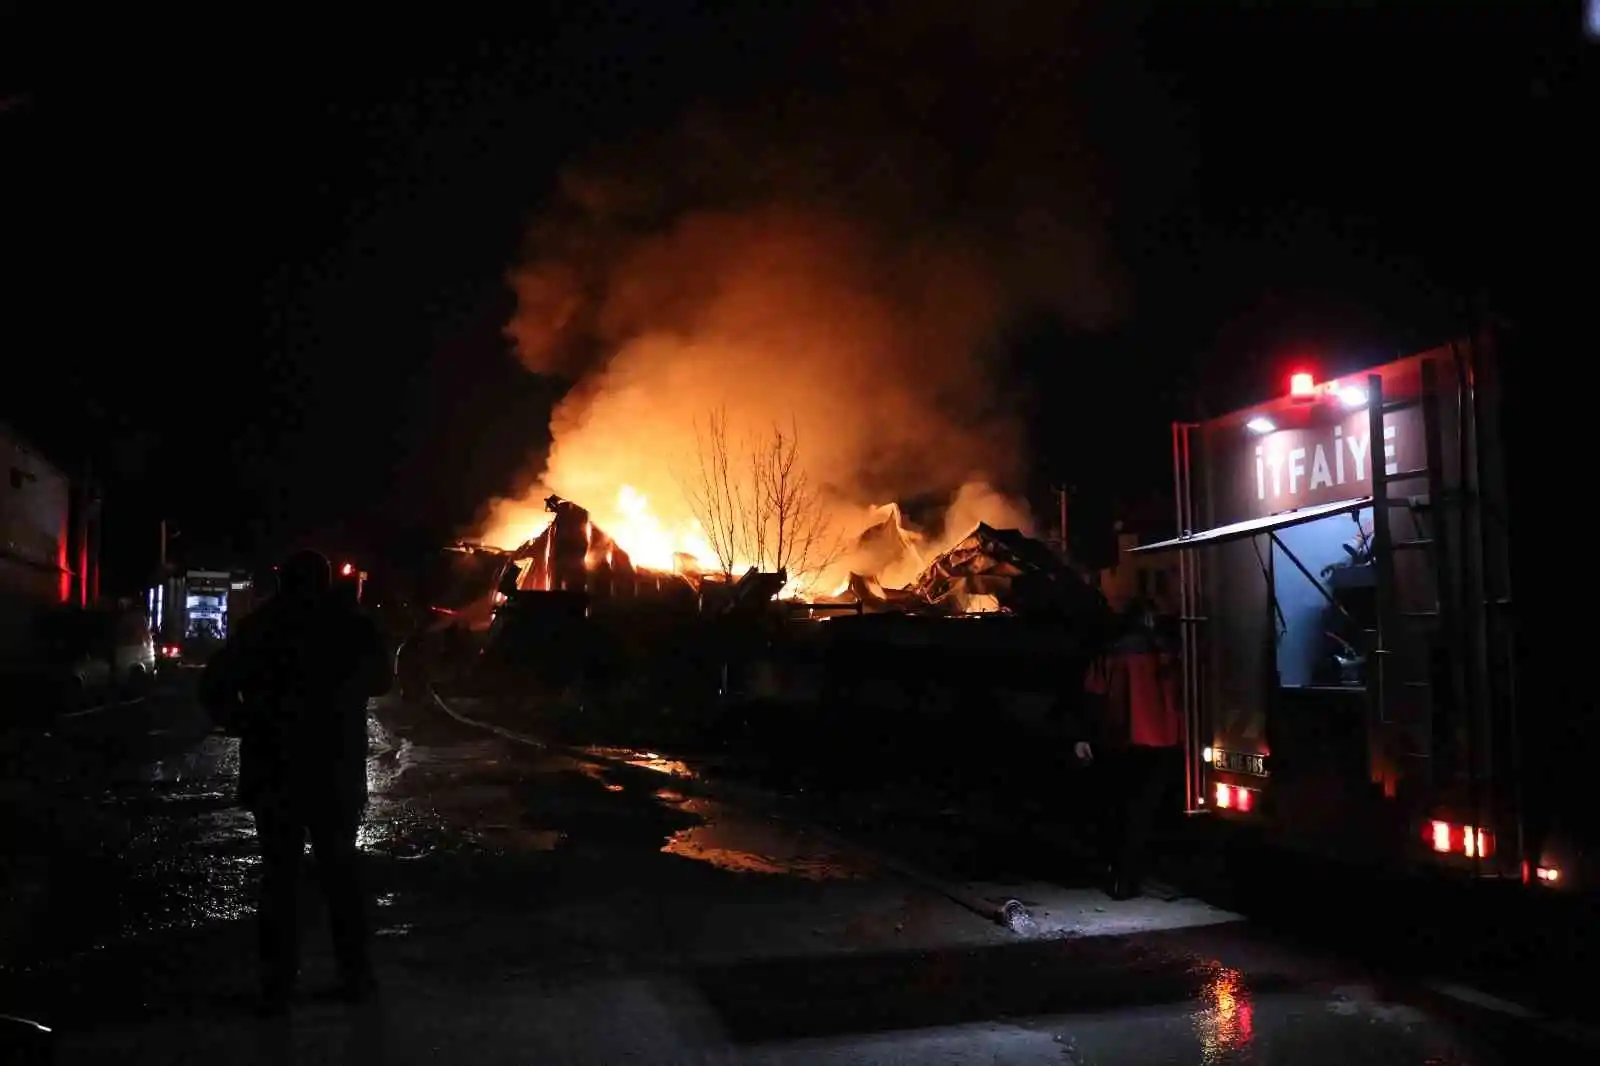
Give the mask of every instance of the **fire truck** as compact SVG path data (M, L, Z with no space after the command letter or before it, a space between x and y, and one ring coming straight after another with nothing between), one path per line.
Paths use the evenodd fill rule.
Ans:
M1177 553L1187 809L1219 829L1250 833L1278 846L1345 861L1528 884L1549 890L1595 886L1594 803L1584 793L1595 733L1594 699L1534 698L1535 684L1550 685L1547 669L1529 670L1528 653L1560 635L1554 616L1520 617L1513 599L1513 564L1524 582L1546 570L1555 543L1511 540L1510 441L1506 427L1530 410L1508 402L1527 358L1512 358L1514 337L1489 332L1330 381L1300 369L1275 399L1171 430L1179 536L1132 549L1139 554Z

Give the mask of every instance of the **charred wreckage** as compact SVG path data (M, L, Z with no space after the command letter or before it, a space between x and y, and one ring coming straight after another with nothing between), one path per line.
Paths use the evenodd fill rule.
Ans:
M545 502L552 519L541 533L514 550L458 542L441 552L443 565L426 592L428 617L410 642L435 663L471 661L475 670L504 679L507 672L547 693L568 690L581 676L630 677L637 686L674 690L676 699L745 694L770 699L813 699L834 686L840 673L932 676L955 670L974 676L972 656L984 659L984 674L1004 657L1013 686L1050 690L1064 683L1060 671L1095 643L1110 613L1097 587L1045 545L1019 532L981 524L922 568L904 588L886 587L876 574L852 573L833 594L783 598L789 575L750 569L740 577L704 570L692 556L681 556L672 572L639 566L582 506L552 494ZM858 537L851 557L888 571L922 563L896 507Z

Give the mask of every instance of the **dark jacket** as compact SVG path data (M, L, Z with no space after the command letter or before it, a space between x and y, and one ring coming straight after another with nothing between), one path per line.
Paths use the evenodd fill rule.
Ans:
M227 732L240 737L239 798L249 806L272 796L358 809L366 802L367 700L388 690L393 676L379 629L354 606L334 596L302 597L279 595L239 621L225 646L209 662L200 686L203 706Z

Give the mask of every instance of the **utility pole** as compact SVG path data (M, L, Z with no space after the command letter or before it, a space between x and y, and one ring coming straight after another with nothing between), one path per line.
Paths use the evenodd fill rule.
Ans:
M167 519L161 519L159 525L159 552L158 556L159 568L164 580L169 562L169 542L182 537L182 530L171 530Z
M1066 559L1070 554L1068 535L1068 515L1069 497L1073 489L1063 485L1059 485L1053 490L1058 499L1058 540L1059 548L1062 558Z

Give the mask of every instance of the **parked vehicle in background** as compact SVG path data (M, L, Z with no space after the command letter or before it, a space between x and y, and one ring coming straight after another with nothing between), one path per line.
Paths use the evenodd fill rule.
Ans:
M182 646L172 643L161 643L154 646L157 660L157 677L166 676L177 671L182 665Z
M148 693L156 677L157 655L147 622L141 611L112 605L90 608L69 604L49 606L38 613L34 622L32 650L20 681L22 696L17 713L31 720L46 720L55 716L136 699Z
M86 709L109 702L115 691L109 627L104 616L70 604L52 607L41 612L34 628L36 638L25 687L27 695L24 713L31 717L49 717Z
M119 694L129 699L148 693L158 674L158 660L156 648L148 619L141 609L120 607L101 611L102 621L97 624L104 630L109 626L109 656L111 662L113 685Z

